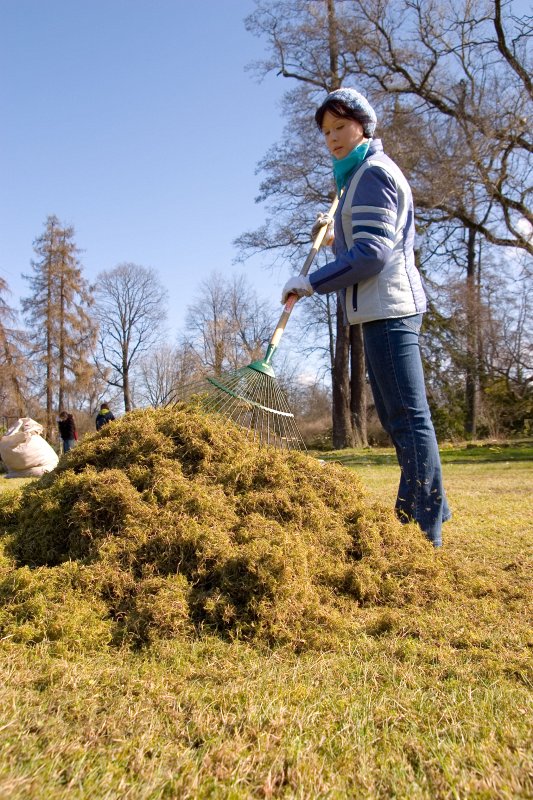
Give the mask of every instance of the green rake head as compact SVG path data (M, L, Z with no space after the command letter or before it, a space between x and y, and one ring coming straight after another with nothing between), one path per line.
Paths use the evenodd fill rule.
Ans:
M248 431L249 437L261 445L273 446L279 449L307 450L296 423L285 394L278 384L270 362L277 347L271 343L264 358L232 372L217 376L210 376L199 382L181 388L178 399L192 401L208 412L217 412Z
M292 449L305 450L306 448L285 394L276 381L273 369L266 360L257 361L232 373L217 377L207 377L200 403L205 410L220 413L248 431L250 437L262 445L274 446L280 449Z

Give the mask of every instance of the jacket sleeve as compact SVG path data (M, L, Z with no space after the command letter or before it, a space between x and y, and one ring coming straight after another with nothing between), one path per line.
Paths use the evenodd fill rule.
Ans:
M391 255L394 246L398 209L398 195L396 185L392 177L381 167L374 165L367 169L361 178L354 194L351 209L353 244L346 252L338 255L335 259L309 275L310 282L314 290L320 294L336 291L352 286L360 281L378 274L383 269Z

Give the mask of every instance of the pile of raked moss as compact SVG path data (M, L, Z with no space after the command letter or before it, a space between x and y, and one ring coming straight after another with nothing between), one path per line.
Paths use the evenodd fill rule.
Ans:
M438 556L414 525L402 526L389 511L371 504L355 474L336 464L322 464L311 456L258 447L225 419L184 406L175 409L134 411L86 439L61 460L55 471L17 491L1 495L0 634L22 642L57 641L69 648L91 649L117 645L145 646L158 639L216 634L274 646L287 645L300 649L328 646L331 638L353 630L361 609L370 606L396 607L429 604L450 587Z

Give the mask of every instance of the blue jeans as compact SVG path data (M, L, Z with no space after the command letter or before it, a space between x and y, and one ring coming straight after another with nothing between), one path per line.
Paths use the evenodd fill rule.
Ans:
M401 475L395 509L400 520L406 522L415 520L430 541L437 547L442 545L442 523L451 517L443 486L439 450L427 400L419 342L422 314L411 316L363 323L363 335L368 374L380 422L393 441L401 471Z
M63 439L63 453L67 453L70 450L75 447L76 443L76 439Z

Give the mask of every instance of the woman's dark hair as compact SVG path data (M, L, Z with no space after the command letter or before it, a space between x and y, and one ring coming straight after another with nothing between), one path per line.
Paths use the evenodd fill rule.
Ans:
M322 130L323 119L328 110L334 117L351 119L361 124L366 133L366 124L371 121L365 114L355 111L339 99L331 98L333 99L326 99L322 105L317 110L315 114L315 120L319 130Z

